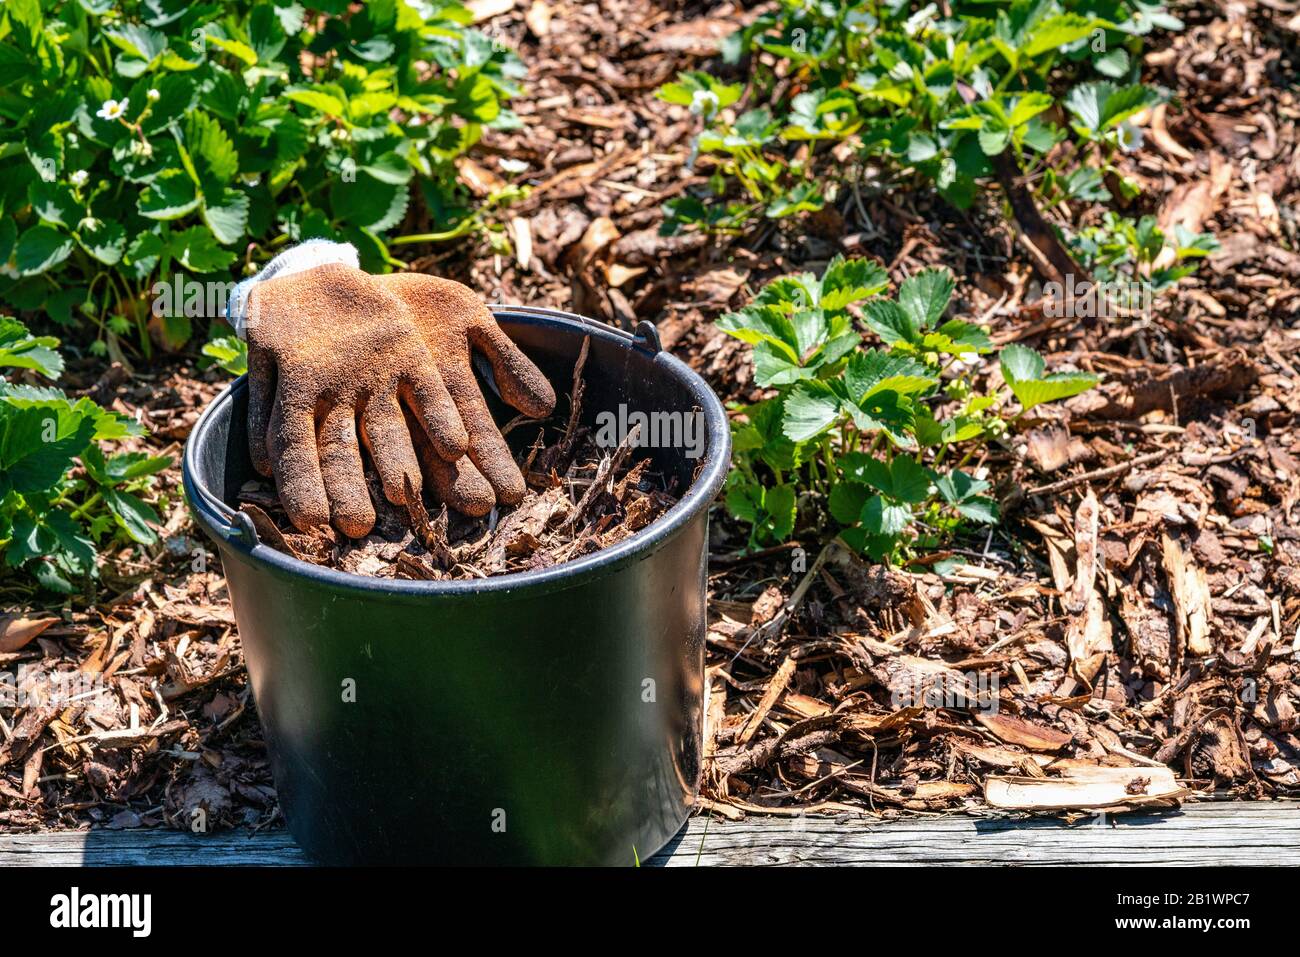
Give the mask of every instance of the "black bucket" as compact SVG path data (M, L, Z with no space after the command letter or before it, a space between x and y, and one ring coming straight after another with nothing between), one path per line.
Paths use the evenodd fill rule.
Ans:
M722 486L729 460L729 428L723 407L701 378L659 347L653 325L643 322L636 337L575 315L513 306L496 310L497 321L566 396L584 335L592 339L585 369L584 424L593 425L601 409L692 414L704 432L703 456L691 458L679 447L640 448L685 493L679 502L650 526L613 547L553 568L478 580L437 582L365 578L304 563L258 542L250 520L231 507L242 484L254 474L247 451L246 382L240 378L207 408L186 445L183 466L185 492L199 522L218 544L282 808L292 834L308 854L324 863L631 864L658 851L679 829L694 802L701 767L708 508Z

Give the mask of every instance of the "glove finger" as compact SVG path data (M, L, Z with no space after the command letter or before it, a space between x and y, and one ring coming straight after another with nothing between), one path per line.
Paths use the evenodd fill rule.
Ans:
M321 424L319 435L321 471L334 526L343 534L354 539L363 537L373 529L376 516L365 479L356 429L355 408L349 403L340 403L332 408Z
M448 387L467 430L469 442L468 457L494 490L498 502L507 505L517 505L523 498L526 490L524 478L514 460L509 448L497 427L472 375L468 373L448 378Z
M322 478L316 443L316 433L313 409L303 405L285 405L282 394L278 394L273 406L267 436L267 443L279 497L292 524L303 532L329 523L329 507Z
M492 487L466 455L450 463L434 453L422 458L426 479L440 501L468 516L480 517L489 513L496 503L496 495Z
M486 321L473 325L469 333L471 341L488 359L502 397L517 410L532 418L543 418L549 416L555 408L556 398L553 387L540 370L509 338L490 316Z
M438 454L448 460L454 460L464 455L468 447L468 437L457 406L449 394L447 386L432 365L408 372L400 387L402 398L414 413Z
M418 496L422 487L421 471L412 444L411 431L395 395L391 394L374 397L367 405L362 417L362 438L379 474L385 497L394 505L406 505L405 479L409 477L411 485ZM410 426L423 434L422 427L414 421Z
M248 379L249 393L247 424L250 457L255 470L262 475L269 477L273 474L271 462L267 447L268 431L275 392L275 366L273 358L265 349L250 344L248 350Z
M493 488L465 455L451 463L436 453L424 431L414 419L413 413L405 412L409 433L427 485L432 488L438 500L470 517L479 517L488 513L497 502Z

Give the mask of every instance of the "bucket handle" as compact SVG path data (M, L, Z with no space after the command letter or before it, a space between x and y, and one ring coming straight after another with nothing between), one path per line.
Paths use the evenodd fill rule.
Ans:
M224 542L242 544L250 548L257 547L260 543L252 517L242 511L232 509L223 502L217 499L205 488L197 483L192 483L191 488L197 504L208 513L208 518L213 530Z
M660 353L663 349L656 325L651 320L640 320L637 325L633 337L633 343L638 344L645 343L640 347L652 353Z
M584 325L594 326L629 341L636 347L651 354L660 353L663 349L657 328L651 320L639 320L633 333L612 324L573 313L557 310L515 305L491 304L490 308L494 315L499 313L544 316L561 316Z
M570 313L558 313L586 325L597 326L628 341L636 348L651 355L659 354L663 349L657 328L651 320L639 320L633 334L609 323ZM475 350L470 357L473 368L498 399L503 399L489 361ZM490 307L494 314L502 313L554 315L557 310L536 310L532 307L494 305Z

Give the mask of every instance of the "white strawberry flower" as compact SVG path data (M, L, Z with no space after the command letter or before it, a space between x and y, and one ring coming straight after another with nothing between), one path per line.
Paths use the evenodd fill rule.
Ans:
M147 99L151 102L155 102L159 100L161 95L159 91L155 88L151 88L146 92Z
M109 121L117 120L123 116L128 108L129 100L126 98L120 101L110 99L105 101L96 114L97 117Z
M690 111L695 114L703 115L706 119L711 117L721 105L717 94L710 90L696 90L693 94L690 106Z
M1118 138L1120 147L1126 152L1134 152L1141 148L1144 140L1144 135L1142 130L1127 121L1122 121L1119 127Z
M86 184L88 180L88 173L85 169L72 172L69 177L69 180L73 186L80 188Z

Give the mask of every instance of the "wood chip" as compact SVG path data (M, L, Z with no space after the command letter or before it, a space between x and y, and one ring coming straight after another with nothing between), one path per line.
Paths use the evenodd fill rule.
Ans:
M1178 642L1175 657L1181 652L1196 656L1204 656L1213 653L1210 631L1213 605L1204 569L1200 567L1178 537L1167 532L1162 533L1162 563L1168 579L1176 611L1175 619Z
M1010 810L1105 810L1116 811L1160 804L1176 804L1188 793L1175 779L1171 769L1148 767L1122 768L1097 766L1092 768L1072 767L1063 769L1059 777L989 776L985 781L984 798L992 807Z
M62 620L56 617L34 617L11 615L0 615L0 653L16 652L24 647L47 629Z
M758 730L787 685L795 670L796 664L792 657L787 656L776 670L768 684L761 699L736 740L743 746L748 744Z
M1005 743L1018 745L1035 751L1052 752L1059 751L1071 742L1072 736L1052 728L1012 716L975 709L973 713L976 721Z

